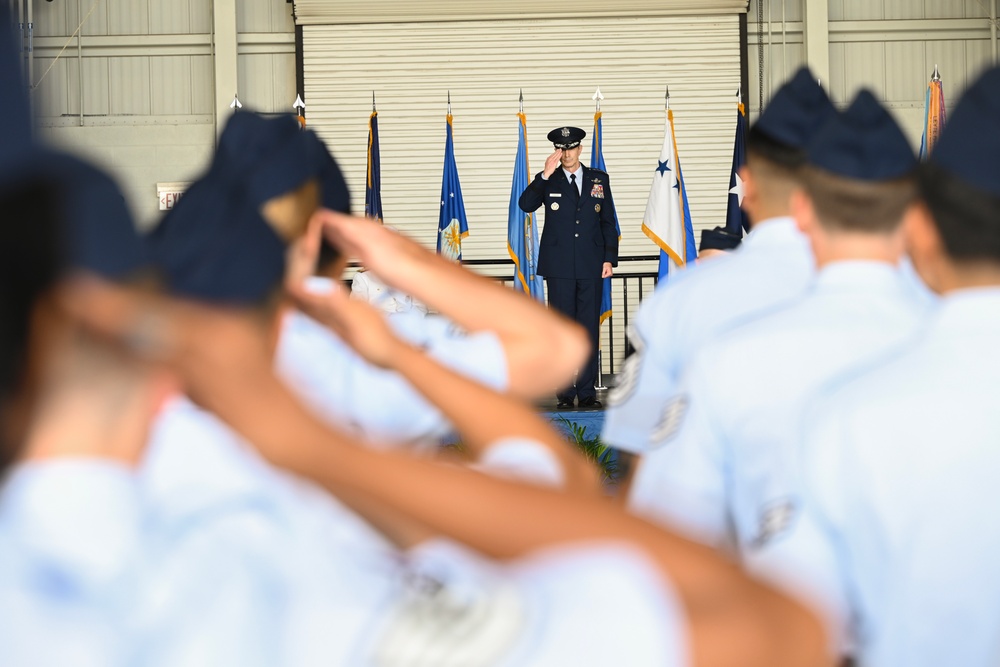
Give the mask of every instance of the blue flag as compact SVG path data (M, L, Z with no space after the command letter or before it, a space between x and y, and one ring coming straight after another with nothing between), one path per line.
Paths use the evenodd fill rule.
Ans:
M544 291L542 277L537 275L536 271L538 254L538 233L534 221L534 214L522 211L518 204L519 197L529 185L529 172L526 131L526 116L519 112L519 140L513 175L508 218L508 251L515 265L514 288L528 294L537 300L544 302Z
M602 151L602 112L596 111L594 118L594 138L592 144L591 162L590 167L607 171ZM612 314L611 291L611 278L603 279L600 322L602 323ZM621 237L621 231L616 210L614 216L616 230L619 242Z
M367 163L367 176L365 206L365 216L383 221L383 211L381 197L380 154L378 133L377 112L373 110L370 117L369 127Z
M741 207L744 195L743 181L739 175L739 170L746 164L746 125L745 108L743 104L739 102L735 136L732 167L725 230L739 237L749 230L749 219Z
M447 124L447 131L441 197L441 206L437 244L437 253L455 261L460 261L462 257L461 240L469 234L465 209L454 152L452 121L452 114L446 116Z
M676 270L695 260L697 253L688 200L677 150L672 110L667 109L664 140L657 166L654 170L653 181L642 225L643 232L661 248L658 274L660 284L665 281L672 267Z

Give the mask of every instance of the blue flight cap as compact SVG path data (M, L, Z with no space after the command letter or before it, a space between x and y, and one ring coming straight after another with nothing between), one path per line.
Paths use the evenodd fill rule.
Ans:
M808 161L811 165L845 178L864 181L882 181L901 178L912 174L917 164L912 147L899 126L888 111L882 106L869 90L861 90L846 111L831 118L809 144L807 149Z
M732 233L722 226L718 226L710 230L706 229L701 231L701 238L699 247L699 251L714 249L727 251L732 250L738 247L742 240L742 236Z
M321 141L310 131L302 131L299 124L291 115L267 118L247 111L232 115L220 139L219 146L209 170L184 194L150 236L155 262L163 273L169 290L175 294L207 301L248 305L259 304L282 282L284 276L286 244L260 214L260 208L268 200L295 190L314 177L319 181L322 204L343 211L349 210L348 191L340 170Z
M963 94L937 142L930 153L929 162L942 167L962 181L995 197L1000 197L1000 67L994 67L983 74Z
M107 174L86 162L69 155L38 147L21 165L21 181L34 177L52 183L59 193L59 210L64 237L65 256L70 267L90 271L112 280L124 280L148 267L149 258L145 241L136 228L123 195L115 181Z
M0 168L0 188L7 189L22 187L31 183L47 183L53 190L64 258L69 268L91 271L111 280L127 279L147 267L149 258L144 238L137 231L123 195L117 184L109 175L83 160L36 144L18 160Z
M779 88L754 125L754 129L772 139L792 148L805 149L815 133L837 112L827 94L807 67L801 67L792 78Z

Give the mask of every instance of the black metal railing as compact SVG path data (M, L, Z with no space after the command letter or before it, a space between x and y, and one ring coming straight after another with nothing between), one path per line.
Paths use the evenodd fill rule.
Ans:
M657 284L658 276L655 266L659 259L657 255L620 256L618 265L612 278L612 315L606 318L601 328L601 376L613 378L622 362L634 349L628 335L629 322L644 299L651 295ZM479 259L463 260L462 264L483 275L499 281L513 288L513 261L508 258L500 259Z

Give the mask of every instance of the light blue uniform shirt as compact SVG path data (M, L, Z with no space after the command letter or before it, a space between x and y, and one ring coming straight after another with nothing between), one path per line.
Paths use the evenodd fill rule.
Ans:
M358 515L319 488L272 466L218 419L182 398L171 403L157 421L140 472L140 488L149 513L143 591L135 612L144 638L142 662L148 665L349 665L367 664L365 638L391 610L407 603L410 582L408 558ZM479 467L483 472L557 486L562 482L562 469L549 450L530 440L512 438L496 442L488 448Z
M451 431L451 425L443 414L396 372L375 367L364 360L325 327L299 312L287 314L277 353L276 367L279 374L300 397L322 418L374 441L437 442ZM508 387L507 359L502 344L497 336L490 332L467 334L460 331L447 319L437 316L426 316L412 312L388 315L387 320L402 338L425 349L431 357L455 371L499 391Z
M171 403L156 422L138 479L149 518L144 538L144 589L135 612L145 637L143 663L159 665L204 665L223 664L278 665L349 664L355 636L372 622L371 616L396 585L399 552L368 524L328 493L273 466L213 415L180 398Z
M772 571L798 572L802 578L818 582L817 589L838 588L849 602L862 665L878 667L994 666L1000 643L1000 524L994 514L1000 471L1000 288L965 289L946 296L919 339L869 372L837 384L814 402L802 452L807 493L804 512L791 532L762 551L758 560Z
M734 253L682 271L652 295L639 309L630 336L636 351L626 362L618 386L609 397L602 437L609 445L637 454L645 452L652 443L652 434L671 420L670 401L675 395L680 372L700 345L735 322L798 296L806 290L814 273L814 261L807 240L797 229L792 218L777 218L759 223Z
M736 546L741 553L750 553L787 528L794 510L791 498L797 488L794 459L797 449L802 401L833 377L877 357L912 337L924 308L914 297L896 267L882 262L841 261L820 270L813 288L793 305L778 308L703 345L684 373L674 405L673 427L655 435L660 439L640 464L630 494L630 508L640 513L686 529L692 536L710 544Z
M123 664L132 637L126 612L135 582L134 573L139 527L138 498L131 470L114 463L82 458L20 464L13 469L0 495L0 665L43 667L51 666L108 667Z

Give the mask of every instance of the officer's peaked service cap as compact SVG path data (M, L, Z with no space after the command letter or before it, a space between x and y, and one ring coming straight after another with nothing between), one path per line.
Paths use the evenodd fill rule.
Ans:
M807 67L801 67L790 80L780 87L755 123L754 128L771 139L792 148L805 149L812 137L836 111L827 94Z
M930 162L943 168L965 183L1000 198L1000 66L987 71L963 94L929 157Z
M901 129L889 113L868 90L861 90L845 112L837 114L827 122L809 145L807 151L809 163L826 171L846 178L865 181L883 181L905 177L913 172L916 166L916 159L909 142Z
M554 128L547 136L548 140L552 142L557 149L571 149L577 147L586 136L586 132L582 129L575 127L567 127Z
M320 140L310 131L304 131L291 115L267 118L250 112L239 112L230 119L220 139L219 146L208 172L187 191L151 236L154 257L165 278L169 290L178 295L215 302L249 305L260 303L284 279L286 243L261 216L260 207L271 198L294 191L315 177L320 183L322 205L349 213L349 198L346 184L337 165Z

